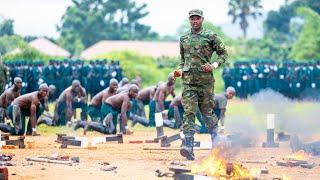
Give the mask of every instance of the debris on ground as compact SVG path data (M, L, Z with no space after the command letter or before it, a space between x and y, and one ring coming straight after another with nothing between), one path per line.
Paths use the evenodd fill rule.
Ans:
M28 162L32 161L33 162L41 162L57 164L62 164L71 166L75 165L80 162L80 158L78 157L76 157L62 156L53 155L49 157L38 157L34 158L30 157L25 158Z
M163 172L158 169L155 171L155 175L158 177L173 177L174 174L171 172Z
M117 167L115 166L109 165L105 165L101 167L100 170L105 171L113 171L117 169Z

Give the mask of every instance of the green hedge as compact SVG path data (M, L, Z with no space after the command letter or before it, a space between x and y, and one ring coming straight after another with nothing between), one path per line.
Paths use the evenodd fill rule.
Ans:
M141 75L143 82L143 87L145 87L156 84L160 81L166 81L168 74L174 70L174 68L168 67L159 68L158 66L157 59L149 56L145 56L134 52L126 51L122 51L120 52L113 52L97 56L96 58L101 59L110 59L119 60L120 64L124 71L126 77L132 79L136 77L136 75ZM216 81L215 86L215 91L220 92L224 90L224 85L223 81L221 77L222 69L220 69L214 72ZM176 83L176 89L181 92L181 79L179 78Z

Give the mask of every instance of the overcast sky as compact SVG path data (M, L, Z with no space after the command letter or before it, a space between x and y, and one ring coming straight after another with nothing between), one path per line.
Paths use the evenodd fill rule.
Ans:
M59 22L67 7L72 4L70 0L0 0L0 15L14 20L15 33L23 35L28 35L58 37L58 33L56 31L56 26ZM227 4L228 0L149 0L136 0L139 4L144 2L148 5L147 9L151 13L141 21L146 24L151 26L153 31L160 33L160 35L171 35L176 33L177 29L187 17L187 14L190 9L198 8L203 10L205 18L217 25L229 24L231 20L227 15L228 8ZM264 8L264 11L277 10L284 2L284 0L262 0L262 4Z

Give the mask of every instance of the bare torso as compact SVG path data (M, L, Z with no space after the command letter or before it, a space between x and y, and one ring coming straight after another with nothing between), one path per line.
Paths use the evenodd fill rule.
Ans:
M174 89L174 86L168 86L167 83L162 83L157 89L154 96L154 100L157 101L164 101L167 97L168 95L173 93Z
M39 104L41 99L43 99L38 96L38 91L37 91L30 93L20 96L13 101L12 104L13 105L18 105L20 108L25 109L30 109L32 104L36 104L37 105Z
M19 96L20 96L20 91L18 90L14 90L14 87L12 87L8 89L1 94L0 99L0 107L1 107L5 108L9 106L13 100Z

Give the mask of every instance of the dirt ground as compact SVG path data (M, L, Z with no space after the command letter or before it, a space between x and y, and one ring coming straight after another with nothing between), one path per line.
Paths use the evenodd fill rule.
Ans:
M61 150L59 144L55 142L56 135L44 135L36 137L27 136L25 141L35 141L35 147L31 149L9 149L11 150L2 149L0 153L13 153L15 155L12 161L16 166L8 167L10 180L33 179L77 179L141 179L145 180L154 179L172 179L172 177L162 177L160 178L155 176L155 172L158 168L163 172L169 172L168 168L173 160L179 160L185 163L185 159L181 157L178 150L163 151L155 150L143 150L144 147L159 147L159 144L129 144L129 141L136 140L152 140L155 136L155 132L149 131L146 132L138 131L129 136L124 136L124 144L118 144L114 142L99 144L96 150L83 149L76 147L70 147ZM320 179L320 157L312 157L310 161L314 162L318 165L312 169L306 169L299 167L280 167L276 165L276 161L291 153L288 142L280 142L280 148L265 148L257 147L237 149L233 161L252 160L266 160L267 164L242 164L248 168L262 168L266 167L269 171L269 175L261 175L259 179L271 179L274 177L281 177L289 179ZM36 162L28 163L24 157L30 157L49 156L55 153L62 155L68 155L72 157L80 157L80 161L79 165L71 166L54 164L40 163ZM101 167L100 162L107 162L118 168L113 171L104 171L100 170ZM209 150L196 150L196 163L209 154ZM196 141L210 141L210 135L196 135ZM89 132L86 137L90 138L97 137L102 137L104 135L92 132ZM177 131L165 129L166 134L173 135ZM75 135L82 136L82 130L68 135ZM179 147L180 142L176 142L170 147ZM256 144L261 145L263 139Z

